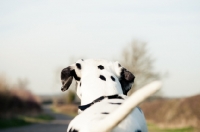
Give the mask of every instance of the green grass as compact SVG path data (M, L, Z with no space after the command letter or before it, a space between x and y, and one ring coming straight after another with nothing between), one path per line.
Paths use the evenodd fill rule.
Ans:
M41 123L53 120L54 118L52 116L45 114L41 114L39 115L32 117L34 116L20 116L20 118L28 122L35 123Z
M53 106L52 105L51 109L53 112L66 115L74 118L77 114L77 112L73 112L65 111L61 111L57 108Z
M13 127L17 127L26 125L31 124L31 123L24 120L20 118L14 118L10 119L0 119L0 129Z
M154 124L150 123L148 123L148 131L151 132L194 132L195 131L194 128L190 127L180 128L173 128L175 129L171 128L170 129L168 128L160 128Z
M52 116L45 114L39 114L41 115L33 116L19 116L14 118L6 119L1 118L0 121L0 129L8 128L13 127L18 127L28 125L34 123L41 123L53 120L54 118Z

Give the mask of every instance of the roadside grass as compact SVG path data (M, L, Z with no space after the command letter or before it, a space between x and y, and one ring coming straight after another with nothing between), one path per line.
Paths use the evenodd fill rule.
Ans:
M196 129L192 127L178 128L161 128L155 124L147 122L148 127L148 131L151 132L196 132ZM54 112L63 114L73 117L75 117L77 114L78 113L73 110L71 110L70 111L69 106L65 105L67 106L63 106L57 107L59 106L52 106L51 108L53 112L54 110Z
M40 114L36 116L21 116L10 118L11 119L0 118L0 129L2 129L14 127L18 127L28 125L34 123L44 123L50 121L54 119L53 117L47 114Z
M57 113L60 113L71 117L74 118L77 114L78 113L68 112L63 112L65 113L61 112L57 111L59 112L54 111Z
M155 124L153 123L147 122L148 127L148 131L151 132L196 132L196 129L192 127L178 128L161 128ZM74 110L73 108L69 108L73 106L68 105L60 106L54 106L52 105L51 109L53 110L51 111L55 111L54 112L63 114L67 115L71 117L75 117L77 114L77 110Z
M161 128L157 126L156 125L151 123L147 123L148 125L148 131L151 132L194 132L195 130L195 129L191 127L179 128Z
M16 117L17 118L7 119L0 119L0 129L3 129L13 127L18 127L31 124L31 123L24 120L20 118Z
M51 109L53 112L62 114L67 115L71 117L75 117L77 114L77 110L73 110L75 109L71 110L70 106L66 105L67 106L59 106L61 107L56 106L52 106Z

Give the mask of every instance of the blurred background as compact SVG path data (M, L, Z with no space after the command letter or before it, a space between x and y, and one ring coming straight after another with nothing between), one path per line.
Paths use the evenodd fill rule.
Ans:
M200 1L196 0L152 0L128 1L113 0L107 1L103 0L99 1L74 1L62 0L58 1L48 0L23 1L19 0L1 0L0 3L0 129L9 131L13 131L18 129L7 129L11 127L22 126L34 123L52 121L57 119L54 113L62 113L66 114L72 118L76 113L79 100L76 96L73 84L68 92L62 93L61 88L60 73L62 69L79 59L96 58L118 61L125 67L134 73L136 79L130 94L151 81L159 79L164 83L162 90L142 104L141 105L148 122L149 131L198 131L200 122L200 19ZM53 113L48 111L53 109Z

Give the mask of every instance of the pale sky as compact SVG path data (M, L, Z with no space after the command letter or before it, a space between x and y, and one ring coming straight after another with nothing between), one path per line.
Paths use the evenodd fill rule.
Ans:
M56 78L61 78L56 76L56 72L59 68L68 66L70 57L98 58L102 58L111 60L119 58L123 48L127 47L130 42L134 40L139 40L147 42L149 51L156 60L155 69L161 72L168 72L168 77L164 79L164 85L162 89L164 96L171 97L192 96L190 95L200 94L200 0L142 0L138 1L134 0L98 0L100 1L90 0L79 1L75 0L71 1L67 0L31 0L27 1L13 0L0 0L0 75L6 75L10 83L15 83L18 78L26 78L30 81L28 87L33 93L40 94L56 94L61 93L60 89L61 85L56 83Z

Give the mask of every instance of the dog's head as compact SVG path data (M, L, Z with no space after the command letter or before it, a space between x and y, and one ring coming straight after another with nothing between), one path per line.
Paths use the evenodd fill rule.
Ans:
M127 95L128 91L130 90L135 78L133 74L123 67L117 62L112 62L104 60L97 60L89 59L85 60L81 59L76 62L76 63L69 66L63 69L61 72L62 87L61 89L62 91L66 91L68 89L72 82L73 78L76 80L77 84L77 93L80 98L82 94L84 89L91 90L96 90L96 92L105 92L101 94L118 94L122 93L126 95ZM104 89L102 90L97 90L99 89Z

